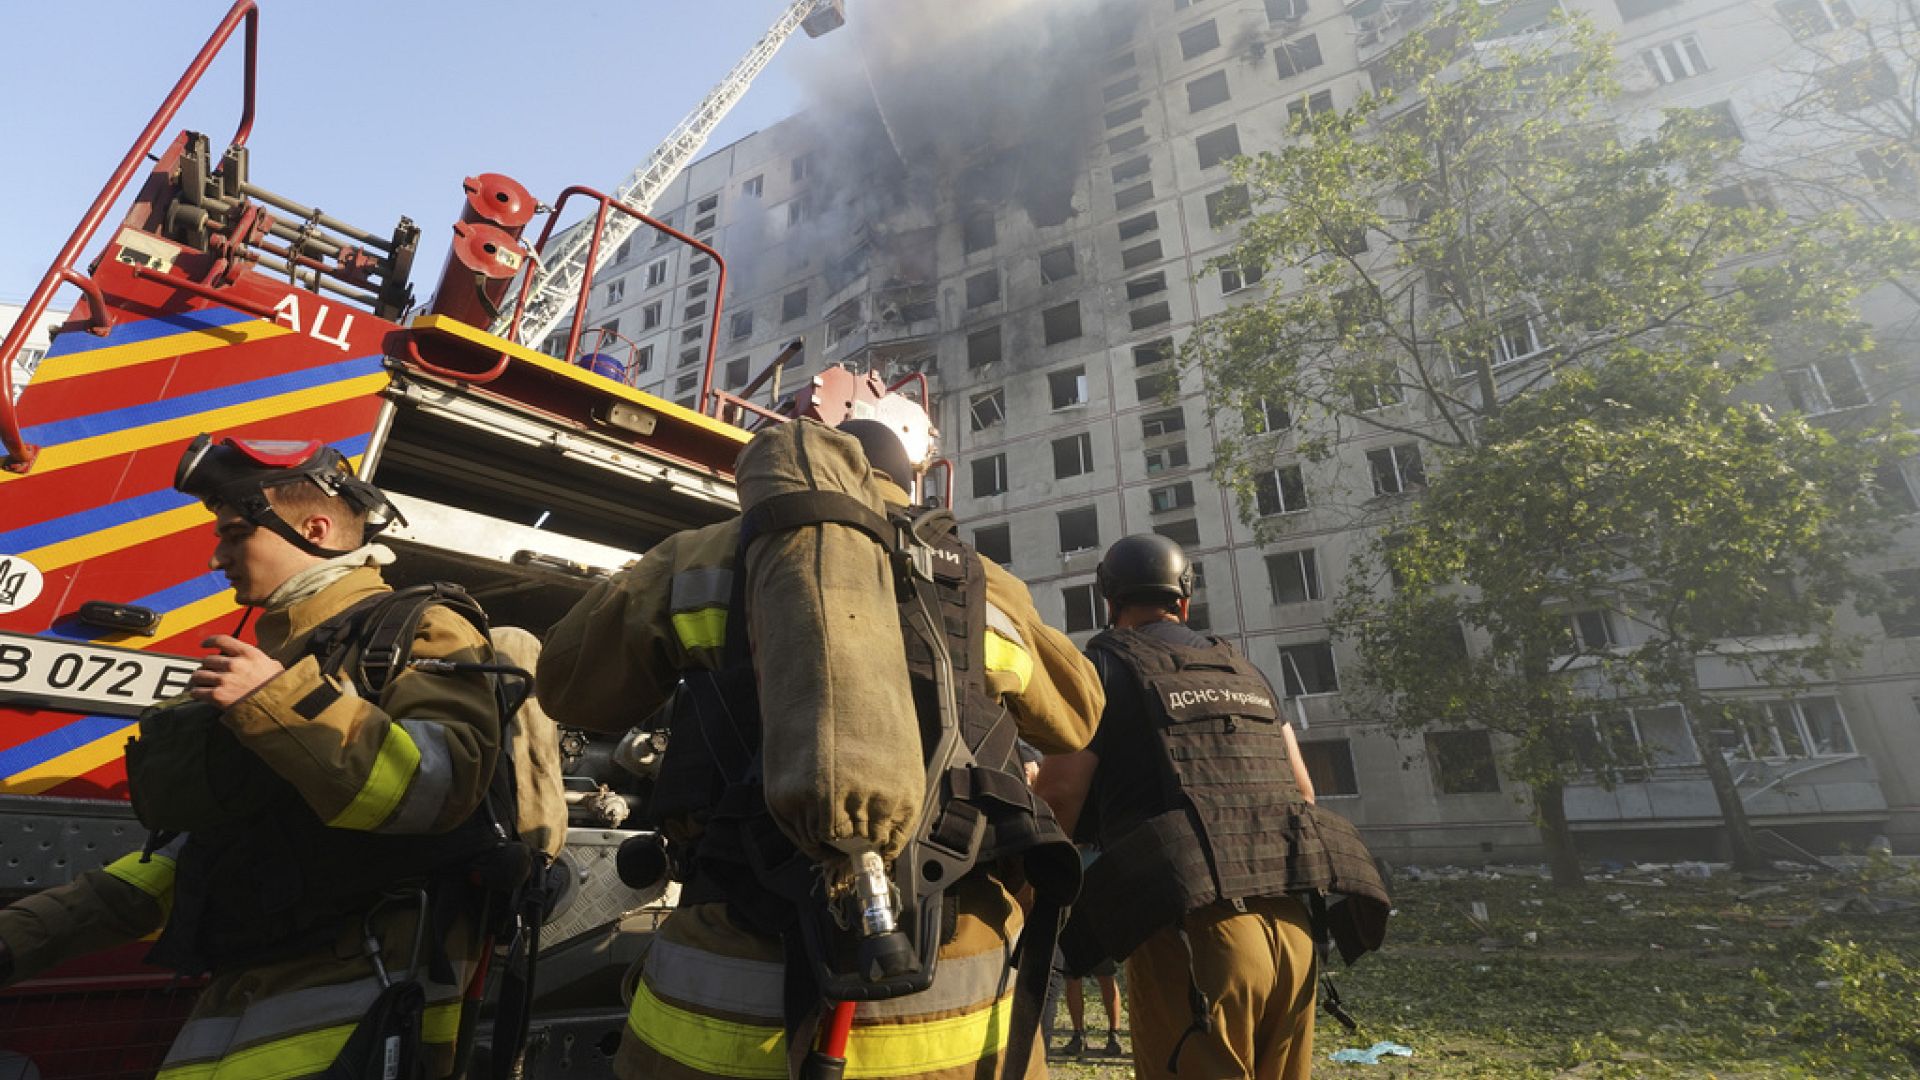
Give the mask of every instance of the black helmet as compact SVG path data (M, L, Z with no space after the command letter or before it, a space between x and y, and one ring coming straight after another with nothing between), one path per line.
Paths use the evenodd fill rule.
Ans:
M1111 603L1156 597L1168 599L1185 599L1191 596L1194 579L1193 567L1178 543L1162 536L1150 533L1127 536L1116 542L1106 551L1097 569L1097 580L1101 595Z
M912 495L916 473L907 451L899 436L887 425L877 419L848 419L839 424L837 430L858 440L869 463L892 479L904 491Z
M193 439L177 466L173 487L211 506L231 507L256 526L269 528L307 553L326 558L348 553L314 545L277 514L266 494L269 488L310 481L325 495L342 499L365 518L364 538L368 540L396 522L405 523L397 508L377 487L355 475L343 454L319 441L224 439L217 444L204 432Z

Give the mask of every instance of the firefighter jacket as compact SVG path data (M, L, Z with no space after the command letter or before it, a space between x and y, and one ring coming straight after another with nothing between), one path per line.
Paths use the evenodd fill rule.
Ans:
M661 706L684 674L724 671L740 525L737 519L671 536L636 565L591 592L551 633L536 682L544 704L561 722L621 732ZM784 992L787 954L782 942L709 894L674 911L656 936L637 989L615 1071L626 1077L782 1077L788 1075ZM1005 1049L1011 1001L1006 965L1022 919L1005 886L990 875L974 875L949 890L955 925L945 937L931 990L860 1006L847 1055L864 1076L972 1078L985 1061L993 1068ZM1063 635L1042 623L1023 585L996 565L967 552L984 578L984 613L974 622L983 696L1010 711L1019 735L1048 753L1070 752L1085 745L1104 700L1095 671ZM698 831L695 814L668 820L668 833L686 840ZM883 487L893 505L904 505L904 495L889 484ZM770 709L763 722L776 724L782 712ZM1028 1075L1039 1075L1044 1065L1035 1057ZM782 762L768 757L762 767L777 770Z
M409 904L387 907L369 919L370 900L341 911L369 881L369 868L392 869L391 859L355 856L403 837L409 842L436 840L474 816L490 780L500 742L498 706L485 676L405 672L393 678L377 703L360 699L349 683L327 679L306 649L306 636L333 616L387 589L376 566L353 568L320 592L264 614L255 628L259 646L288 668L220 716L223 724L288 786L288 813L302 811L310 821L258 820L254 829L233 829L215 844L184 834L147 858L133 853L0 911L0 936L15 957L15 978L27 977L67 958L138 939L166 926L157 958L204 962L214 973L158 1074L165 1080L197 1080L215 1075L317 1076L334 1059L382 988L362 948L369 924L391 972L405 973L422 921L440 941L438 971L422 978L428 996L423 1035L440 1072L450 1067L461 990L478 950L477 933L463 911L430 915ZM485 661L486 640L461 616L431 607L414 634L415 657ZM390 877L372 894L401 881Z
M1109 705L1093 748L1101 757L1090 794L1091 825L1104 854L1092 865L1063 943L1071 967L1082 968L1094 957L1124 958L1155 931L1210 903L1299 894L1315 909L1334 899L1326 923L1349 962L1381 943L1388 897L1367 849L1350 822L1303 801L1287 758L1278 698L1260 671L1228 644L1168 622L1101 633L1088 646L1107 674Z

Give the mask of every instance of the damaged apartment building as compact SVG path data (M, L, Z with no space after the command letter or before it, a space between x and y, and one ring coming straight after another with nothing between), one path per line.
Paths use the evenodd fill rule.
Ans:
M1199 572L1192 621L1237 643L1285 692L1319 796L1365 829L1378 854L1400 862L1537 858L1541 848L1524 785L1502 774L1497 739L1474 729L1396 737L1343 718L1341 691L1355 657L1328 629L1334 592L1362 533L1315 505L1343 484L1364 498L1418 491L1425 474L1417 449L1386 435L1347 431L1330 462L1280 455L1247 510L1209 474L1216 439L1240 418L1210 415L1193 375L1180 385L1170 354L1196 321L1260 292L1258 274L1200 272L1233 245L1231 158L1286 141L1290 118L1348 106L1372 87L1380 60L1428 10L1422 0L1008 0L981 5L983 27L953 29L934 4L878 4L849 13L852 77L824 78L800 115L713 152L691 165L655 207L656 216L715 245L727 260L727 293L713 386L735 392L788 356L752 396L766 402L824 363L929 378L949 469L936 474L974 546L1027 581L1041 613L1083 643L1103 620L1093 572L1103 548L1127 533L1155 531L1185 544ZM1920 844L1920 600L1898 613L1844 616L1871 645L1847 675L1793 694L1729 681L1761 718L1726 747L1755 824L1827 850L1885 834L1906 851ZM1800 45L1852 22L1847 0L1581 0L1577 6L1616 37L1629 109L1716 108L1758 143L1769 133L1755 118ZM1638 744L1642 763L1613 783L1570 787L1567 811L1590 854L1699 856L1719 814L1682 719L1670 706L1607 716L1608 737ZM640 232L596 276L589 325L614 331L635 387L690 406L699 392L716 273L710 261ZM1851 368L1787 373L1784 391L1811 414L1880 407L1896 391ZM1920 554L1910 528L1883 568L1895 592L1920 598ZM1909 508L1920 507L1920 478L1911 471L1884 479ZM1595 613L1576 628L1589 641L1633 632ZM1264 547L1244 515L1289 521ZM1268 419L1283 440L1287 417Z

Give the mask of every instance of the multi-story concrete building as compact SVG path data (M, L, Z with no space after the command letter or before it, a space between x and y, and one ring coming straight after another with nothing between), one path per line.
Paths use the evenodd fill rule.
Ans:
M1280 456L1247 513L1208 473L1219 438L1242 433L1242 419L1210 414L1194 382L1175 387L1171 350L1197 321L1277 285L1251 274L1201 272L1235 242L1228 160L1285 141L1291 117L1350 106L1380 78L1380 61L1430 9L1421 0L1112 0L1079 8L1035 33L976 35L958 65L992 73L991 48L1055 49L1041 84L1049 103L1019 123L1030 89L977 80L979 131L928 102L950 89L903 82L900 62L866 73L874 100L864 122L809 112L695 162L657 206L670 223L715 243L729 263L714 385L740 389L793 339L806 345L794 372L834 361L932 380L958 514L976 546L1026 580L1042 613L1083 640L1102 620L1092 574L1102 548L1123 535L1152 530L1184 543L1201 571L1193 621L1237 642L1288 694L1320 795L1363 826L1384 856L1420 861L1530 856L1539 846L1524 787L1501 776L1495 740L1472 730L1399 738L1343 719L1340 694L1354 657L1328 628L1332 598L1363 532L1341 507L1421 482L1399 436L1350 430L1326 462ZM1879 616L1847 616L1871 647L1845 678L1791 696L1724 676L1722 691L1749 698L1766 718L1728 748L1755 821L1827 843L1888 833L1905 848L1920 842L1920 605ZM1679 106L1721 109L1748 139L1754 166L1770 170L1872 149L1770 121L1808 76L1809 48L1853 20L1844 0L1587 0L1576 5L1617 37L1629 124ZM634 385L686 404L697 394L718 280L710 261L641 234L597 277L589 323L618 332ZM1648 757L1618 785L1571 788L1568 815L1599 847L1644 847L1711 828L1719 815L1680 715L1670 706L1610 718ZM1888 329L1879 364L1788 373L1785 389L1801 407L1843 423L1912 388L1911 304L1896 300L1875 316ZM1910 529L1885 566L1897 591L1920 598L1920 547ZM1890 497L1920 506L1920 471L1885 477ZM1258 543L1250 519L1285 515L1284 539ZM1551 3L1508 16L1516 32L1538 23ZM1631 633L1590 615L1585 636ZM1293 438L1275 414L1272 439Z

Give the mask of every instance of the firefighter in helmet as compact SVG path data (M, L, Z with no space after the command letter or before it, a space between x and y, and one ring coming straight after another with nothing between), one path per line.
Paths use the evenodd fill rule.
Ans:
M583 599L552 631L537 675L542 701L560 722L619 732L672 698L670 743L648 812L670 837L682 895L645 956L615 1068L622 1077L720 1078L807 1075L806 1056L830 999L835 929L813 910L825 889L831 899L836 852L862 849L892 862L894 890L923 900L914 948L938 946L929 989L859 1005L844 1050L849 1075L921 1078L1045 1074L1036 1021L1047 956L1033 964L1035 993L1015 995L1007 963L1024 921L1014 893L1036 885L1035 927L1077 887L1078 859L1022 777L1014 736L1054 754L1082 748L1103 703L1094 670L1062 634L1042 623L1023 584L958 540L950 514L908 506L931 451L931 431L919 406L887 414L832 427L798 419L758 434L740 458L743 516L675 535ZM929 753L941 724L930 702L949 685L966 761L945 771L928 795ZM906 866L957 858L956 875L933 886ZM894 542L911 534L912 559Z
M1228 643L1185 626L1195 570L1178 544L1155 534L1124 537L1107 550L1096 572L1110 626L1087 649L1101 673L1108 701L1098 732L1086 750L1044 761L1035 785L1067 829L1101 846L1062 942L1070 969L1085 970L1105 957L1126 960L1137 1076L1306 1080L1312 1062L1317 932L1334 935L1349 960L1380 943L1387 894L1353 826L1313 805L1313 790L1277 696L1261 672Z
M478 813L501 745L500 704L487 674L396 670L373 697L358 689L359 643L337 617L391 593L380 570L394 555L371 539L399 516L384 494L355 475L339 452L318 442L215 441L202 434L182 456L174 486L213 510L216 542L209 566L228 580L240 605L259 612L254 645L228 634L212 636L185 693L150 710L127 757L135 809L155 833L147 849L0 909L0 977L15 982L70 957L160 934L148 960L186 973L211 975L158 1076L379 1076L391 1050L395 1077L450 1076L462 990L477 957L477 930L458 859L495 842ZM491 662L487 637L468 620L440 606L424 606L410 634L411 656L455 664ZM339 646L323 654L311 646L324 630Z

